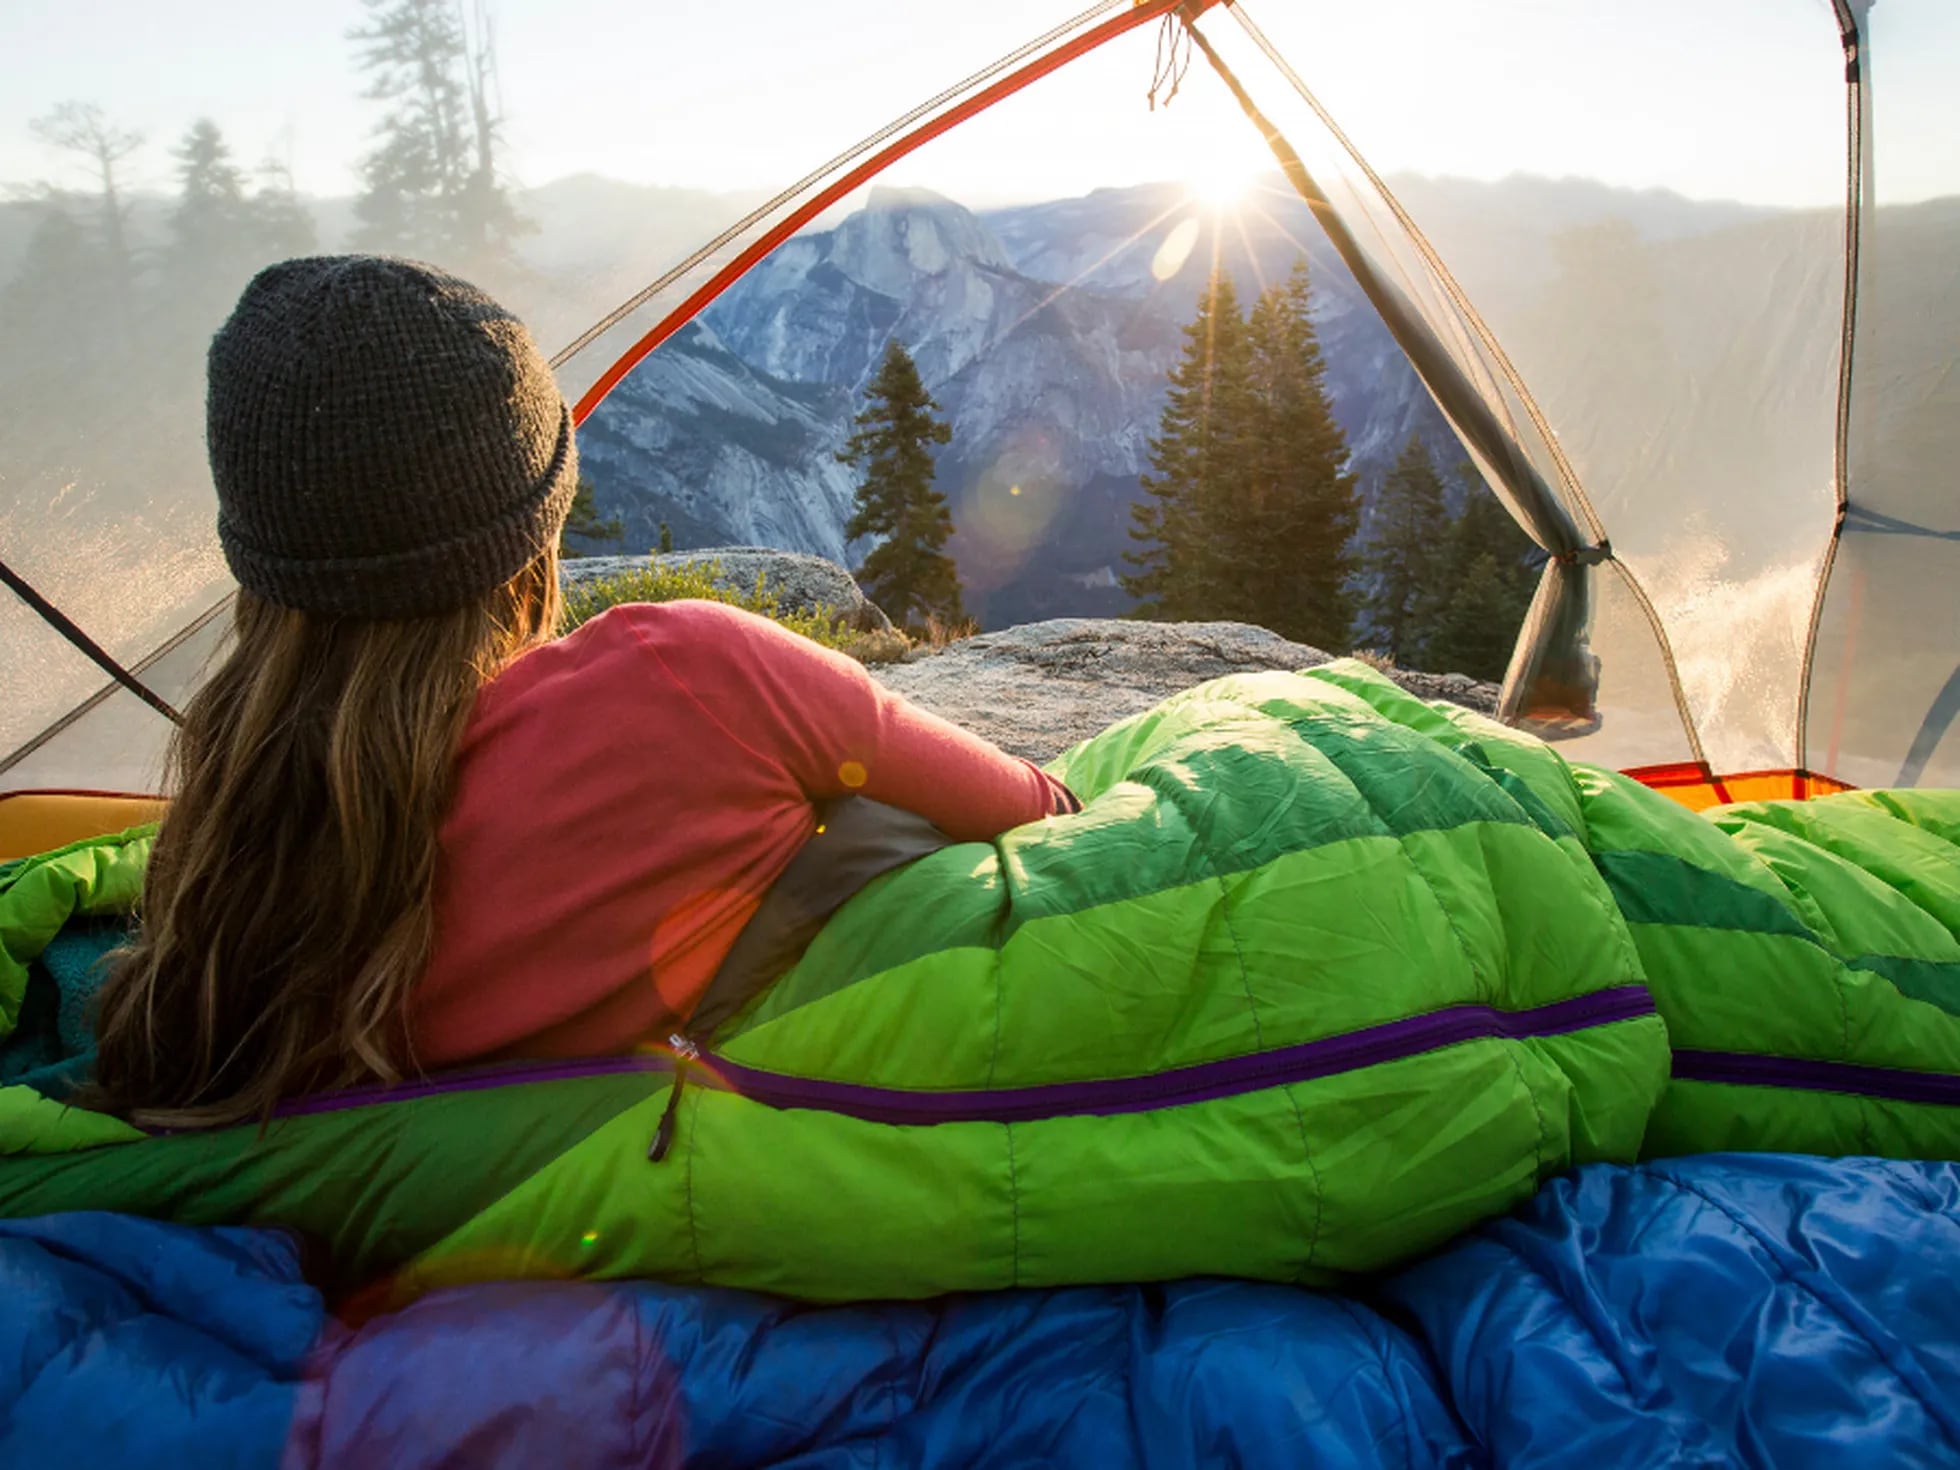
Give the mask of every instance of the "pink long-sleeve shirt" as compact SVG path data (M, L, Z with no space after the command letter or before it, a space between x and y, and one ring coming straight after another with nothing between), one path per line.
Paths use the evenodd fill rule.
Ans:
M1069 807L1067 790L1033 766L881 689L858 664L751 614L709 602L620 606L514 662L483 690L460 747L451 808L442 828L433 958L412 999L411 1032L417 1062L430 1067L487 1057L615 1054L663 1037L690 1012L763 895L814 830L816 801L855 793L921 814L955 839L982 839Z

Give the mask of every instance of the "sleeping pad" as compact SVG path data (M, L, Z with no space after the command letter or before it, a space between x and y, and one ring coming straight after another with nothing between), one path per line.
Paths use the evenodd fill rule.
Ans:
M978 844L952 845L875 880L837 912L787 973L717 1031L648 1055L481 1070L296 1103L269 1126L154 1138L15 1086L0 1101L0 1215L102 1208L190 1223L292 1225L324 1244L334 1281L384 1303L448 1283L496 1277L649 1277L751 1287L807 1299L922 1298L952 1290L1223 1275L1320 1284L1394 1266L1519 1203L1571 1165L1720 1147L1960 1157L1960 798L1944 793L1870 794L1694 815L1622 777L1570 766L1550 748L1463 710L1425 704L1347 661L1307 673L1237 676L1201 686L1107 730L1054 763L1085 808ZM0 996L20 991L60 906L99 911L142 859L139 832L30 864L0 892Z
M334 1315L307 1277L298 1242L281 1230L205 1228L90 1212L0 1223L0 1463L17 1470L80 1466L254 1470L649 1470L690 1465L719 1470L952 1470L1043 1465L1128 1470L1505 1466L1509 1470L1772 1466L1780 1470L1908 1470L1960 1464L1960 1165L1712 1154L1639 1166L1592 1165L1552 1181L1526 1206L1355 1297L1219 1280L980 1293L927 1302L811 1307L753 1293L651 1282L492 1282L442 1289L377 1317Z

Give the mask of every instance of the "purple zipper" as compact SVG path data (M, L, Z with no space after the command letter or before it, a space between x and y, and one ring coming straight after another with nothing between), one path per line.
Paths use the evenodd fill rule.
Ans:
M1832 1061L1798 1059L1777 1056L1697 1050L1676 1050L1673 1054L1672 1075L1679 1080L1837 1092L1905 1102L1960 1106L1960 1076Z
M417 1082L360 1086L306 1096L276 1107L273 1116L279 1118L321 1114L366 1106L415 1100L429 1097L527 1083L583 1079L598 1076L638 1073L662 1073L674 1070L674 1059L657 1053L632 1055L556 1062L514 1062L442 1073Z
M770 1107L823 1110L881 1124L924 1125L953 1122L1012 1122L1073 1115L1109 1116L1211 1100L1381 1064L1473 1040L1551 1036L1655 1014L1654 1000L1643 985L1625 985L1513 1013L1484 1005L1456 1006L1270 1051L1189 1065L1150 1075L994 1089L926 1091L793 1077L735 1062L712 1052L697 1052L682 1063L681 1073L696 1086L733 1091ZM277 1116L300 1116L505 1085L676 1070L675 1059L663 1053L557 1063L520 1063L448 1075L413 1084L355 1089L301 1099L279 1109Z
M1190 1065L1155 1074L1099 1080L958 1091L923 1091L790 1077L754 1069L719 1056L703 1056L704 1085L724 1087L773 1107L818 1109L873 1122L902 1125L960 1122L1014 1122L1075 1115L1110 1116L1207 1101L1291 1083L1309 1081L1479 1039L1551 1036L1654 1014L1654 1003L1645 986L1629 984L1513 1013L1482 1005L1457 1006L1265 1052Z

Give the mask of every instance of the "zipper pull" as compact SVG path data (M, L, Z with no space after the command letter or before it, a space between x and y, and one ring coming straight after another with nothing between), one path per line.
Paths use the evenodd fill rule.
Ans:
M685 1035L677 1033L669 1037L669 1043L675 1053L675 1070L669 1098L648 1151L649 1161L662 1162L670 1151L676 1129L677 1114L685 1082L688 1064L698 1061L701 1054L698 1045Z

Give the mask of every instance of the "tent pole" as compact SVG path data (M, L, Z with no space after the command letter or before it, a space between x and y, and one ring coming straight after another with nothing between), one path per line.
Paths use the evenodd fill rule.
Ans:
M555 371L634 309L692 271L810 186L828 177L829 182L800 200L629 347L588 387L573 406L574 423L581 425L615 386L643 359L776 248L830 206L927 142L1120 35L1177 11L1187 17L1228 0L1133 0L1132 6L1046 51L1041 48L1111 6L1099 5L959 87L951 89L812 174L717 237L551 358ZM974 91L966 90L1002 70L1007 73Z
M1835 699L1837 716L1830 745L1823 761L1814 765L1809 747L1811 700L1818 648L1831 581L1851 510L1848 487L1861 236L1869 183L1866 154L1870 144L1869 58L1861 23L1867 0L1833 0L1845 60L1846 104L1846 193L1845 198L1843 300L1834 456L1835 517L1818 572L1800 671L1795 736L1795 759L1798 766L1834 776L1839 757L1837 732L1848 696L1852 649L1848 643L1840 655ZM1905 770L1914 769L1909 755ZM1903 771L1899 784L1908 784Z
M121 685L175 724L182 725L183 717L174 707L147 686L29 583L0 559L0 580L71 644L98 665Z
M1186 17L1186 30L1267 143L1268 148L1446 417L1510 492L1535 540L1551 554L1553 563L1533 605L1523 667L1506 677L1507 717L1537 717L1556 712L1595 725L1598 663L1586 645L1591 599L1590 568L1612 558L1609 542L1586 545L1575 523L1487 403L1399 288L1379 273L1291 144L1269 121L1207 37Z

